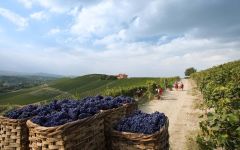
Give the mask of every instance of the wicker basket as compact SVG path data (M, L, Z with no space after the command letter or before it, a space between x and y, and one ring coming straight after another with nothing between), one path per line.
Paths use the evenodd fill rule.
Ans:
M60 126L52 127L43 127L36 124L35 124L29 120L27 121L27 125L29 128L29 139L30 143L29 145L30 149L35 150L81 150L91 150L100 149L98 150L104 149L105 142L104 131L104 122L103 117L104 113L100 113L91 117L80 120L79 120L72 122Z
M105 113L104 117L104 127L105 133L104 131L106 142L106 149L111 149L111 144L112 144L111 140L112 126L113 126L118 122L124 117L126 116L126 110L128 106L129 105L123 105L123 106L113 109L111 109L103 112Z
M121 132L114 130L112 130L112 149L115 150L146 150L144 149L151 150L168 150L169 148L169 143L168 124L168 118L167 121L165 125L157 132L153 134L149 135L145 134L133 133L125 132Z
M138 103L136 102L132 102L134 103L126 104L126 116L127 116L131 114L136 110L138 109Z
M29 149L28 144L29 144L28 137L28 129L26 123L27 120L25 119L11 119L1 116L0 117L0 149L5 150L27 150Z

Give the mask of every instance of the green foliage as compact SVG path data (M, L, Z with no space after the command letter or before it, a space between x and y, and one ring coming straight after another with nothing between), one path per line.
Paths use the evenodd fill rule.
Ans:
M104 80L117 80L117 77L112 75L102 75L101 79Z
M146 87L144 86L140 87L142 86L133 86L131 87L118 87L111 89L109 89L107 90L102 93L103 95L117 97L115 96L123 95L132 97L136 96L137 93L135 92L139 89L142 89L144 93L146 91Z
M195 68L191 67L189 69L188 67L185 71L185 76L190 76L191 74L196 72L197 70Z
M153 98L153 97L156 93L157 83L153 81L148 81L146 82L147 86L147 90L146 93L148 97L149 100Z
M179 77L174 77L170 78L134 78L118 80L119 81L118 84L112 84L106 88L108 89L106 90L102 93L100 94L114 96L124 95L134 97L136 96L137 98L137 90L140 89L141 89L145 97L146 95L148 100L152 99L155 94L156 94L156 90L157 86L161 86L163 88L167 87L171 87L171 86L175 81L179 80Z
M202 133L198 135L197 141L202 149L214 149L218 147L221 147L228 150L240 149L240 61L235 61L208 69L204 71L192 74L191 76L196 82L204 97L204 102L209 110L212 110L205 116L205 120L200 122L200 126Z

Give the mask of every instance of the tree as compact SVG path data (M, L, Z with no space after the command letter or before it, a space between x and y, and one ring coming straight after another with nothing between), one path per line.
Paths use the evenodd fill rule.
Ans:
M190 76L191 74L196 72L197 70L195 68L191 67L189 69L188 67L185 71L185 76Z

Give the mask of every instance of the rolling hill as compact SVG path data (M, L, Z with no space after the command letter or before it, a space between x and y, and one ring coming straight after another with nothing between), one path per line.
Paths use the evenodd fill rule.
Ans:
M56 77L48 76L27 75L0 75L0 94L11 92L27 88L29 88L41 85L47 83L48 83L59 78Z
M23 105L31 103L36 103L36 102L52 100L52 99L57 98L71 97L80 98L87 96L91 96L104 93L105 90L112 89L121 87L142 86L146 86L146 82L149 81L162 82L164 78L131 78L118 80L113 78L108 78L108 75L98 74L92 74L73 78L61 78L57 80L38 86L31 88L21 90L14 92L0 94L0 105L10 104L14 104ZM177 79L177 76L172 78L165 78L168 79Z

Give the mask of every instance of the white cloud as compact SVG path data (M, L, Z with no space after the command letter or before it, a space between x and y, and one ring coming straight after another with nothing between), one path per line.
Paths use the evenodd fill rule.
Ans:
M33 1L34 0L18 0L18 2L22 3L24 6L25 7L30 9L31 7L32 9Z
M29 8L35 6L39 6L46 12L55 13L56 17L63 18L69 17L67 23L63 20L55 20L53 27L47 34L54 38L53 42L46 42L38 51L38 46L28 47L25 46L23 51L19 52L13 48L13 52L5 52L0 48L0 64L7 64L0 68L10 66L21 66L15 68L20 68L26 70L33 67L36 71L49 72L63 74L74 74L103 73L114 74L120 72L125 72L133 76L160 76L183 75L185 69L192 66L198 69L202 69L232 60L240 58L240 45L239 41L240 37L240 23L237 15L239 11L238 4L240 2L235 1L230 3L226 1L213 1L209 2L197 1L191 4L191 0L150 1L142 0L105 0L92 2L85 0L80 1L78 0L67 1L61 0L57 1L43 0L29 0L33 3L25 4ZM29 16L36 19L44 19L44 12L38 12ZM57 47L52 49L46 48L48 43L53 45L54 41L64 47ZM229 11L221 11L225 9ZM25 0L20 1L25 2Z
M101 5L97 5L90 8L89 9L83 8L81 13L77 16L75 22L71 28L71 32L74 34L88 37L92 35L89 34L99 34L102 32L106 32L105 27L106 29L107 22L105 21L109 21L105 18L104 14L105 14L107 9L111 7L111 3L110 1Z
M33 13L29 16L33 19L38 20L43 20L48 18L48 16L44 11L40 11L38 12Z
M0 15L4 17L13 23L18 26L18 30L22 30L28 26L28 20L25 18L9 10L4 8L0 8Z
M223 1L212 1L209 3L203 1L199 1L192 3L188 0L176 1L178 0L164 1L155 1L133 0L129 1L127 0L117 1L113 0L109 1L106 0L94 5L80 9L75 9L74 13L77 17L74 18L74 22L71 27L70 30L72 34L79 36L84 39L88 38L89 39L96 37L99 39L109 38L110 36L114 36L120 31L124 29L129 40L137 40L143 38L150 38L156 36L183 36L188 33L195 37L210 38L220 38L224 39L231 38L235 39L240 38L239 21L237 14L238 11L236 6L240 3L236 1L230 3ZM223 13L222 9L228 9L227 13ZM191 3L191 6L185 5L187 3Z
M68 7L68 5L65 5L61 3L65 1L48 0L18 0L18 2L22 4L25 7L29 9L31 9L34 5L39 6L40 6L47 9L52 12L58 13L62 13L66 11L66 9L70 9Z
M101 39L97 39L94 43L95 44L106 45L110 45L111 43L122 42L126 39L127 39L126 35L126 31L127 30L124 29L120 30L118 33L114 34L108 35Z
M61 30L58 28L52 28L48 33L48 35L54 35L60 33Z
M65 12L67 8L63 5L60 3L56 1L50 0L37 0L37 3L41 6L48 9L52 12L60 13Z
M104 69L104 72L110 73L125 72L133 76L164 76L183 75L185 69L192 66L198 69L205 69L214 65L223 63L228 61L235 60L240 58L240 54L239 43L221 43L213 39L212 40L206 39L198 39L190 37L182 37L171 41L171 42L159 45L157 43L156 45L145 43L133 43L129 44L123 43L118 44L116 43L111 45L106 51L97 53L93 53L87 58L90 60L94 60L98 65L96 72L102 72ZM95 66L88 66L91 67Z
M74 22L71 27L70 30L72 34L77 35L88 38L92 36L96 36L101 37L118 32L126 27L123 27L129 25L129 24L133 18L135 18L137 14L141 9L139 6L143 6L140 2L138 6L130 4L128 1L101 1L101 2L95 5L86 8L82 8L78 15L74 18ZM135 23L137 26L139 19L137 16Z
M204 69L212 66L213 65L220 64L229 61L239 59L240 55L239 43L220 43L216 40L197 39L190 37L182 37L161 45L156 44L154 45L146 43L131 43L127 44L123 43L115 43L104 51L95 51L88 49L79 48L70 50L62 48L51 48L40 50L34 47L28 50L14 51L0 51L0 64L6 64L0 68L1 69L10 68L25 70L29 70L37 72L41 71L45 72L62 74L71 75L69 74L79 75L93 73L98 73L115 74L123 71L131 76L168 76L183 75L185 69L192 66L198 69Z
M60 13L60 14L68 12L71 14L70 12L74 13L73 9L77 8L79 6L87 6L96 3L97 0L86 1L84 0L78 1L80 0L68 0L70 1L62 0L18 0L18 2L22 4L25 7L29 9L33 7L34 6L39 6L45 9L46 9L51 12L56 13Z
M81 10L82 8L80 6L76 6L74 7L73 8L73 9L69 11L69 14L73 16L79 15L78 14Z

